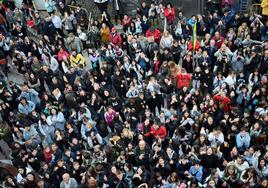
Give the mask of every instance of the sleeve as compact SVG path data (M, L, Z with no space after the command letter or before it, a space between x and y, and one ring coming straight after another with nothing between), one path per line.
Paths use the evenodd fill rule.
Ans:
M65 120L64 116L62 112L60 112L57 117L57 121L60 122L64 122Z
M243 145L241 139L240 134L237 134L236 137L236 143L238 148L241 148Z
M46 136L46 134L41 125L41 121L39 120L38 124L38 128L39 130L43 136Z
M46 123L51 126L53 123L51 119L51 116L48 116L46 120Z
M202 181L203 173L203 171L201 170L199 170L196 175L196 179L200 182Z
M82 124L81 129L80 131L83 139L86 139L87 138L86 133L85 127L84 124Z

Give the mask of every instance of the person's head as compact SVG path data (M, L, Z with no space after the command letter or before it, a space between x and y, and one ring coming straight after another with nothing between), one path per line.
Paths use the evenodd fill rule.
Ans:
M8 184L13 184L14 182L12 176L8 176L5 178L5 182L10 183Z
M32 182L35 180L34 174L30 172L31 173L28 173L26 177L27 181Z
M207 150L207 155L209 156L213 154L213 151L211 147L210 146Z
M62 176L63 182L67 184L68 184L68 183L70 179L70 175L68 173L64 173Z
M268 182L267 177L262 177L260 181L261 188L265 188L268 187Z
M193 163L194 168L197 170L199 169L200 165L198 161L196 159Z
M225 176L231 176L229 175L234 176L237 172L237 170L235 165L230 165L226 167L225 172Z
M244 157L240 155L240 156L237 157L236 162L236 163L240 165L244 163Z
M55 143L54 142L51 146L52 151L56 151L58 148L57 144Z
M144 150L146 146L146 144L144 140L140 140L139 143L139 148L142 150Z
M20 102L22 105L26 105L27 103L27 99L25 97L21 97Z

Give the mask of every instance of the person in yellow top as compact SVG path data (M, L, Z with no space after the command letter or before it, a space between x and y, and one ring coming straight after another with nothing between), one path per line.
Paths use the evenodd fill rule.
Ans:
M70 54L70 59L71 67L76 67L80 66L84 67L85 63L85 59L82 54L78 53L78 55L76 51L72 51L71 56Z
M262 10L262 14L266 16L268 16L268 0L262 0L261 4Z
M110 30L105 23L102 23L102 26L100 30L101 41L104 43L108 43L109 41Z

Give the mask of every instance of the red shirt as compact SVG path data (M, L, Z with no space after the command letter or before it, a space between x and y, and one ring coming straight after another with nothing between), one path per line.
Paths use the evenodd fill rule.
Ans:
M150 28L148 31L147 29L146 36L147 38L152 37L154 37L155 41L155 42L159 43L161 38L161 34L160 30L156 29L153 30L155 31L151 31Z
M159 138L164 139L166 137L167 133L166 128L164 126L160 125L158 129L154 129L153 125L152 127L151 125L150 132L149 132L144 135L147 136L153 135L155 137L161 137Z
M217 38L215 36L211 38L213 39L211 40L215 40L215 44L218 48L219 49L224 42L224 37L220 36L221 37Z
M115 33L114 36L111 32L109 36L109 40L113 45L117 46L121 46L122 42L122 39L119 33Z
M228 97L223 97L220 95L215 95L213 98L216 103L217 101L219 108L223 107L222 108L224 112L228 112L230 110L229 106L230 100Z
M177 75L177 87L180 89L184 87L187 87L188 88L190 84L191 79L191 75L187 73L181 73Z
M61 61L63 60L63 56L66 56L67 59L68 57L69 59L70 55L68 52L64 51L59 51L58 54L58 60Z
M164 10L164 14L167 19L167 23L170 25L173 24L174 21L176 17L175 16L175 9L173 8L170 9L170 12L168 8L165 8Z

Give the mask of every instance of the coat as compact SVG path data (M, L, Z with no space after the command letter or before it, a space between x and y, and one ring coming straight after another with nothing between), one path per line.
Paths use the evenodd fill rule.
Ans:
M161 125L158 129L154 129L152 125L149 132L144 135L147 136L153 135L155 137L160 137L161 139L165 139L166 135L167 135L167 131L165 127Z
M220 107L221 105L224 112L228 112L230 110L229 106L230 100L228 97L224 97L224 98L220 95L216 95L213 97L214 101L216 101Z
M164 10L164 14L167 19L167 23L168 25L172 25L176 17L175 14L175 9L173 8L171 8L170 12L168 8L165 8Z
M101 28L100 33L101 37L101 41L105 43L109 42L110 30L107 26L106 28Z
M188 87L187 88L190 86L191 76L190 74L178 74L177 77L177 88L180 89L184 87Z
M117 46L121 46L122 42L122 38L119 33L115 33L115 34L110 33L109 38L110 41L113 45Z
M149 29L146 33L146 37L149 38L150 37L154 37L155 42L159 43L161 38L161 34L160 30L156 29L152 31L152 30Z
M261 4L262 10L262 14L268 16L268 0L262 0Z
M77 188L78 186L77 182L74 178L70 178L68 184L69 182L69 184L68 188ZM60 184L60 188L67 188L64 183L63 180Z

